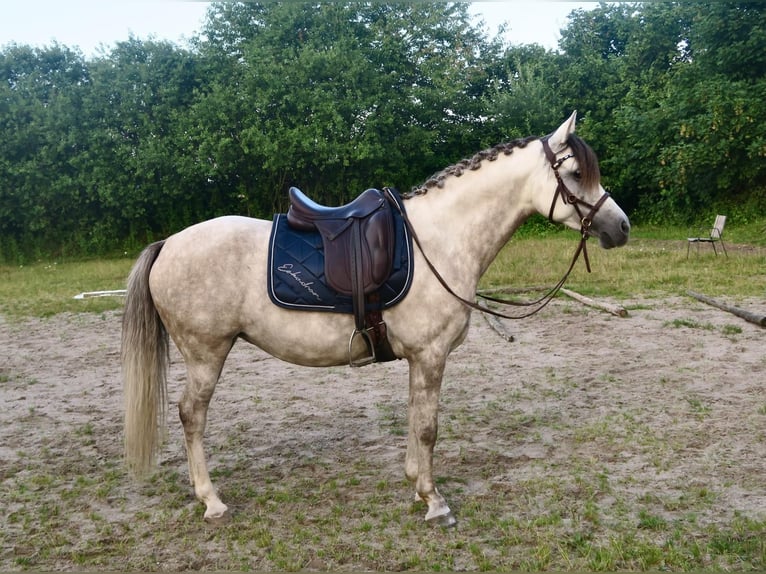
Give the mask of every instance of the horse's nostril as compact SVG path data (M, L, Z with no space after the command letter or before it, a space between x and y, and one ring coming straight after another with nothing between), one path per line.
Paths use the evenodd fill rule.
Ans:
M628 220L623 220L621 223L621 230L624 234L628 235L630 231L631 226Z

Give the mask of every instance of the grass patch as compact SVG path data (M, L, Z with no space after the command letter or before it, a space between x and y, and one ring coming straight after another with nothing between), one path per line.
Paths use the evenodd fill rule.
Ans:
M715 326L709 323L701 323L697 321L689 319L674 319L673 321L665 322L663 326L670 326L676 328L682 328L699 329L711 331L715 330Z
M126 259L58 262L40 262L32 265L12 266L0 266L0 314L11 318L28 316L45 317L64 312L100 312L122 308L122 297L105 297L76 300L72 298L79 293L89 291L124 289L130 268L135 260Z
M721 329L722 333L727 336L730 336L742 334L743 330L739 325L725 324Z
M589 255L593 272L588 274L582 261L578 262L568 280L567 286L586 295L628 298L637 296L658 297L670 294L681 295L688 290L696 290L714 297L724 295L735 297L762 297L766 286L766 236L747 233L748 243L727 243L729 258L704 252L691 254L687 259L685 231L679 228L661 230L634 228L630 242L625 247L609 250L600 249L596 240L589 241ZM567 269L577 246L578 235L567 230L545 236L519 236L512 238L481 280L481 288L488 288L508 285L525 286L554 285ZM731 237L737 238L736 230L731 230Z

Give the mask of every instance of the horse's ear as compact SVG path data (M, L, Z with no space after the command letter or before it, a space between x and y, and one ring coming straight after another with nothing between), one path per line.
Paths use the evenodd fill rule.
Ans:
M577 113L575 110L568 119L550 136L549 141L552 150L557 153L563 150L567 146L566 142L569 135L575 132L576 117Z

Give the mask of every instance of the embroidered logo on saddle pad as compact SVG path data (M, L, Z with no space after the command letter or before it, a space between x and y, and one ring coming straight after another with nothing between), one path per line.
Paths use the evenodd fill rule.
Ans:
M351 295L341 293L329 285L326 277L324 240L319 230L297 230L290 225L286 214L275 214L269 246L268 290L271 301L281 307L296 310L324 311L342 313L354 313ZM367 296L366 311L377 311L389 308L401 301L410 288L412 277L412 239L397 209L393 207L393 252L391 272L388 278L375 292L375 296ZM403 211L401 199L396 195L392 197Z

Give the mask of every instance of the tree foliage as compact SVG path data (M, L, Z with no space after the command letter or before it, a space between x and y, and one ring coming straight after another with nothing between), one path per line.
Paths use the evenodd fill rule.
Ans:
M322 202L340 204L370 186L391 185L407 189L439 169L500 140L549 132L575 108L580 116L579 130L601 157L604 182L635 219L658 222L709 219L711 212L724 209L742 220L759 216L766 204L766 5L755 3L618 3L572 12L556 52L537 45L507 46L472 21L464 3L226 3L212 4L200 34L185 48L166 42L129 38L95 59L86 59L78 50L55 44L40 49L13 44L0 48L0 260L20 260L40 254L87 254L134 248L200 220L231 212L267 218L285 207L286 186L298 185Z

